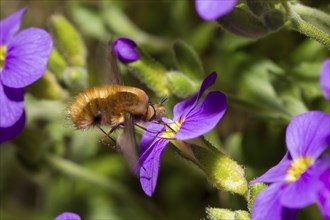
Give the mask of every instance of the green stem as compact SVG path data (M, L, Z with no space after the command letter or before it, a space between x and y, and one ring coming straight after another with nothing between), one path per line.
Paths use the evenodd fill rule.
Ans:
M56 170L64 174L89 183L93 185L95 185L108 191L112 193L119 194L117 195L122 196L126 197L130 195L129 191L121 185L118 183L111 181L111 182L107 179L104 177L98 175L74 163L63 158L52 155L46 155L45 159L49 165Z
M292 5L292 7L300 16L305 17L312 17L323 23L328 26L330 26L330 15L327 14L320 10L313 8L311 8L307 6L300 4L294 4L296 5Z
M126 187L119 183L114 181L98 175L93 172L86 169L72 162L57 156L51 155L45 155L45 161L54 169L68 176L74 177L75 179L80 180L95 186L98 188L101 188L119 197L120 198L124 198L128 205L134 210L138 210L140 214L144 216L143 218L150 218L150 214L146 213L146 206L152 211L154 215L158 216L158 218L163 219L163 213L160 213L157 207L156 207L151 203L146 200L135 195L135 193Z
M317 41L322 44L330 50L330 38L329 34L326 33L310 23L302 19L299 14L295 11L294 6L293 6L289 3L286 2L286 5L289 11L290 21L287 25L292 28L305 35Z

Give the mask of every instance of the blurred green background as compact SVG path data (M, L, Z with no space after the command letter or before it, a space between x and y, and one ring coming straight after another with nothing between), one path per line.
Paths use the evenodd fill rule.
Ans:
M2 0L0 3L1 19L23 7L28 6L28 10L23 19L22 28L33 26L43 28L52 32L51 17L56 14L64 15L81 35L87 51L86 64L82 65L88 74L88 78L80 78L77 86L71 87L53 72L49 72L48 78L47 96L41 95L45 86L37 84L26 89L25 102L28 123L24 131L18 138L2 145L0 149L0 219L51 219L65 211L77 212L84 219L200 219L205 217L205 207L214 207L247 210L246 204L240 196L218 191L195 165L181 158L172 146L168 147L162 160L160 174L155 194L151 199L142 192L138 178L132 174L122 156L109 147L99 144L102 133L97 130L80 131L75 129L67 118L66 108L76 93L89 86L105 84L107 78L106 55L107 42L114 37L128 37L136 41L138 45L169 70L176 70L180 69L174 54L173 44L179 39L188 44L198 54L204 69L204 75L196 77L201 79L214 70L218 73L217 84L211 88L220 90L226 93L229 104L226 114L215 130L206 135L208 139L244 167L249 181L260 175L280 161L286 151L285 138L285 128L292 117L308 110L318 110L330 112L329 102L324 99L319 84L320 64L330 54L324 47L300 34L284 28L263 38L253 40L237 36L223 31L216 22L205 22L196 15L193 1L151 0L127 1L53 1L34 0L16 1ZM145 89L153 102L159 102L162 98L138 80L125 66L120 66L125 84ZM299 212L298 219L320 219L318 209L315 205ZM174 104L183 99L181 95L173 93L169 97L166 106L171 116ZM324 0L305 3L328 12L330 7Z

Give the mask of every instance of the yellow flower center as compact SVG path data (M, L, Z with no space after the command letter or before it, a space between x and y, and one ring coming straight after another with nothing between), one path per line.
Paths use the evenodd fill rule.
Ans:
M287 173L286 177L286 181L289 183L295 182L295 181L299 179L302 174L308 169L313 162L314 162L312 158L308 157L301 157L293 161L290 168Z
M2 45L0 45L0 72L3 68L5 63L6 53L7 55L7 50L6 46Z
M180 129L184 120L179 120L181 121L177 121L167 125L166 127L166 131L161 135L161 138L170 139L174 137L175 135Z

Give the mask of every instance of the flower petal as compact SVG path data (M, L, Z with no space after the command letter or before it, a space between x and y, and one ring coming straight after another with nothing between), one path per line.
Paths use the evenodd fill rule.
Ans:
M24 8L19 10L2 20L0 22L0 33L1 31L0 38L0 45L6 45L13 36L19 29L21 25L21 23L22 17L27 10L27 7Z
M264 174L258 178L250 182L252 184L258 183L260 182L269 183L284 182L288 170L290 169L292 161L288 158L288 152L281 161L275 166L269 170Z
M10 140L14 138L20 134L23 130L25 126L26 118L24 110L21 116L16 123L15 122L12 126L4 128L0 127L0 144Z
M213 72L207 76L204 80L197 95L194 96L175 105L173 111L174 117L173 121L178 121L182 118L186 116L193 108L197 103L200 97L202 96L206 89L207 89L215 83L217 76L216 72Z
M235 6L237 2L237 0L196 0L195 2L196 10L199 16L203 19L207 21L210 21L215 20L220 17L227 14L232 11Z
M309 111L311 112L304 113L293 118L287 128L286 133L286 143L290 153L293 159L303 156L309 156L315 159L330 145L330 115L323 112L317 111Z
M2 85L0 80L0 127L5 128L13 126L20 118L22 116L24 109L24 93L23 89L16 89L7 87Z
M153 143L148 150L146 150L144 154L143 154L138 162L139 164L140 162L140 179L141 185L145 193L150 197L152 196L155 190L157 184L158 176L160 168L160 161L166 146L168 144L169 140L165 139L159 139Z
M291 209L283 207L282 218L284 220L296 220L297 212L298 214L299 209Z
M284 185L281 183L276 183L271 185L262 191L260 192L255 201L254 204L252 212L252 219L258 220L265 219L278 219L278 220L282 219L283 211L283 207L281 206L280 199L283 193L283 189Z
M136 43L132 40L127 38L120 38L116 39L113 45L113 48L116 54L116 55L121 62L126 63L133 62L140 59L140 54L134 49L137 47Z
M52 50L53 42L51 36L45 31L41 29L35 28L28 28L17 35L9 44L6 58L4 68L0 76L3 84L9 87L16 88L21 88L26 86L34 82L42 76L46 70L47 66L48 59Z
M318 197L318 204L322 214L323 215L325 219L329 220L330 218L330 176L330 172L329 162L328 160L327 169L323 172L321 174L319 180L320 180L322 184L320 190L319 188Z
M77 214L70 212L65 212L57 216L54 220L81 220L80 216Z
M323 91L325 97L329 100L330 100L330 57L323 62L321 69L320 82L321 88Z
M298 180L288 185L284 190L284 195L281 200L281 204L286 207L291 208L303 208L307 206L317 202L318 198L318 192L322 183L319 179L320 174L320 170L324 167L324 162L320 160L315 163L315 164L311 166L302 174Z
M193 139L206 133L213 129L218 123L223 116L227 108L226 96L222 93L218 91L215 91L208 93L205 99L192 110L187 116L184 120L180 128L175 137L176 139L183 140Z
M157 123L150 123L144 133L141 139L140 146L140 151L141 155L150 147L152 143L159 134L159 133L165 129L164 125Z

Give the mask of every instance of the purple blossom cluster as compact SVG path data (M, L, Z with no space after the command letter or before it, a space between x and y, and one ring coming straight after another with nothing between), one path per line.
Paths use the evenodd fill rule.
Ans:
M250 183L252 184L260 182L270 183L270 186L259 194L255 201L252 213L252 219L295 219L298 210L314 203L318 204L322 214L326 219L330 219L330 156L321 154L330 146L330 115L319 111L312 111L294 117L287 128L286 137L288 152L279 164L260 177ZM167 144L172 140L191 140L204 134L213 129L223 116L227 107L226 96L218 91L211 92L198 104L199 100L206 89L213 85L217 77L216 73L211 73L203 82L197 95L176 104L173 111L174 115L173 121L164 117L163 120L168 126L161 124L150 124L142 137L140 146L141 156L135 167L135 172L139 172L141 185L144 191L148 196L152 196L156 188L160 167L160 161ZM325 97L329 100L330 94L330 59L326 59L322 65L320 81ZM129 49L125 48L121 53L120 60L124 59L125 51L128 57L135 52L136 43ZM196 1L196 8L202 11L205 4L211 1L201 1ZM121 47L115 49L120 52ZM212 4L218 4L215 0Z
M217 19L231 12L234 8L238 0L195 0L195 4L196 10L199 16L204 20L208 21L212 21Z
M23 129L25 125L24 98L24 88L39 79L44 73L46 71L48 59L52 50L53 44L51 36L45 31L41 29L31 27L17 33L21 25L22 16L24 15L28 8L23 8L4 19L0 21L0 107L0 143L7 141L17 136Z
M330 114L318 111L309 111L293 118L286 129L286 142L288 151L279 163L257 179L253 180L251 184L263 182L269 184L267 188L260 192L255 201L252 212L252 219L295 219L297 212L301 209L313 204L317 204L324 218L330 220L330 156L325 152L330 144ZM17 33L20 27L22 18L27 9L23 8L0 22L0 144L17 136L25 126L24 99L24 88L39 79L47 69L47 62L53 47L53 41L49 34L43 30L36 28L28 28ZM163 118L161 123L150 123L142 137L140 147L141 155L134 168L135 172L139 172L141 187L148 196L152 196L156 188L160 167L160 162L167 145L171 141L188 141L199 137L214 129L224 115L227 109L227 102L226 97L221 91L211 91L202 99L203 93L216 82L217 75L214 71L204 79L196 95L175 105L173 111L173 119ZM231 12L239 0L196 0L195 3L197 12L204 20L212 21ZM127 38L119 38L114 43L113 48L119 60L124 63L134 62L140 59L140 55L137 51L135 42ZM330 101L330 59L326 59L321 67L320 85L325 97ZM80 216L70 212L64 212L55 218L55 220L80 220Z
M70 212L64 212L62 213L55 218L54 220L81 220L80 216L78 214Z
M323 63L321 69L320 82L321 88L326 99L330 100L330 58L327 58Z
M157 182L160 166L160 161L166 146L172 140L190 140L198 137L212 130L218 123L223 116L227 108L227 103L225 95L218 91L209 92L205 98L200 103L199 100L205 91L207 89L215 83L217 76L218 75L214 72L207 76L204 80L197 95L194 96L175 105L173 112L174 116L173 120L163 118L163 121L169 126L167 127L161 124L150 124L142 137L140 146L141 156L136 165L134 170L140 172L140 182L145 193L150 197L154 193ZM154 131L159 131L156 138Z
M288 126L286 132L286 143L288 148L288 152L280 162L260 177L250 183L252 184L260 182L271 183L268 187L259 194L255 201L252 213L252 219L294 219L298 210L314 203L318 204L323 215L326 219L330 219L330 158L328 154L322 155L330 144L330 115L319 111L311 111L294 117Z

